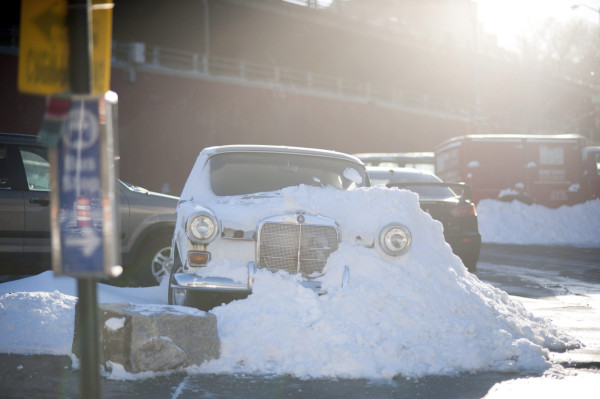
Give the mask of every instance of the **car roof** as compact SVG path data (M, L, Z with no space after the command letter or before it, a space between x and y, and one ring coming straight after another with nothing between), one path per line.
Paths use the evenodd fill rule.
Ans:
M417 181L421 182L426 181L433 182L437 181L441 182L442 180L434 174L421 169L409 168L395 168L385 167L367 166L367 173L371 176L380 178L385 177L396 182L406 182Z
M406 161L423 160L432 161L434 158L434 152L399 152L397 153L357 153L353 155L363 160L371 160L394 161L399 160Z
M202 150L208 157L218 154L241 152L274 153L300 155L315 156L319 156L340 159L364 165L364 163L358 158L352 155L340 152L329 150L301 147L270 145L225 145L221 146L209 147Z
M36 144L41 145L37 140L37 136L32 134L5 133L0 133L0 141L4 143L19 144Z

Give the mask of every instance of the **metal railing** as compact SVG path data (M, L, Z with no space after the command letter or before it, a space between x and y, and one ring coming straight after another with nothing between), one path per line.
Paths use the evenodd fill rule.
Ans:
M154 71L207 80L218 80L284 90L309 95L332 97L342 100L367 103L400 108L412 112L441 115L445 117L463 119L469 118L473 111L470 105L386 86L373 85L368 83L274 65L267 65L253 62L206 55L193 52L155 46L148 46L142 43L127 43L113 42L112 55L113 66L144 71Z

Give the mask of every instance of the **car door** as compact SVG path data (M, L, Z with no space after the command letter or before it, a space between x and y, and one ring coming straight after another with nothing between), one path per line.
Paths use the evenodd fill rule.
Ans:
M17 145L0 143L0 253L11 255L22 255L25 235L25 213L21 177L21 168Z
M25 215L25 230L24 251L27 253L38 254L49 257L51 252L50 229L50 166L47 155L47 151L44 147L25 145L19 145L19 152L23 165L27 186L23 192Z

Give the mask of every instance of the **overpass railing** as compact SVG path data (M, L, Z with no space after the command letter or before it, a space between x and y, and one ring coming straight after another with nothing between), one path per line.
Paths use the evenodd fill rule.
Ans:
M206 80L225 81L268 88L274 88L303 94L328 97L349 101L369 103L399 108L410 112L447 117L455 119L470 120L473 113L470 104L463 104L453 101L390 87L377 85L289 68L246 61L206 55L193 52L155 46L148 46L143 43L127 43L113 42L112 57L113 66L129 68L133 75L136 70L153 71Z

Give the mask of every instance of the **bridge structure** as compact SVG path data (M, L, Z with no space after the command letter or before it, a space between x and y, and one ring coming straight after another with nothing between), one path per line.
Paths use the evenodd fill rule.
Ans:
M138 1L122 0L115 3L111 87L119 96L119 137L121 178L154 190L178 194L199 151L206 146L228 144L273 144L317 147L348 152L382 152L431 151L438 143L453 136L475 133L580 133L593 139L595 110L590 100L599 88L589 81L546 71L541 67L521 64L496 47L484 45L485 37L479 37L471 1L456 1L466 6L461 13L452 14L462 28L440 33L435 25L381 23L351 9L336 7L322 8L312 1L304 5L276 0L229 0L179 1L177 10L168 0L153 0L140 7ZM16 93L17 40L0 47L0 77L3 88L0 130L35 134L41 122L45 100ZM418 20L424 10L405 8L405 20ZM443 20L449 11L428 8L428 18Z

